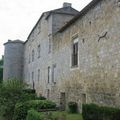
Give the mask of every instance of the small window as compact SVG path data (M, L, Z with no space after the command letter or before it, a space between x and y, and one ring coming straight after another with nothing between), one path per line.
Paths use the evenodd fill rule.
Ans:
M30 63L30 55L29 53L29 58L28 63Z
M54 83L56 83L56 71L57 73L56 68L56 64L53 64L52 75L52 83L56 84Z
M35 88L34 79L34 72L32 72L32 84L33 90Z
M37 49L38 53L38 58L40 58L40 49L41 49L39 44Z
M72 44L72 67L74 67L78 66L78 37L77 37L73 39Z
M49 48L48 53L51 53L52 47L52 40L51 35L48 35L48 41L49 39L48 43L49 41L48 45L49 44L48 48L49 46L48 50Z
M38 83L40 80L40 69L38 69Z
M48 70L48 83L50 83L51 73L51 69L49 65Z
M85 104L86 104L86 94L82 94L82 103Z
M32 52L32 63L34 60L34 54L35 54L33 49Z
M28 58L28 63L32 62L31 61L31 58L30 53L29 53ZM28 49L30 52L30 47L29 45Z

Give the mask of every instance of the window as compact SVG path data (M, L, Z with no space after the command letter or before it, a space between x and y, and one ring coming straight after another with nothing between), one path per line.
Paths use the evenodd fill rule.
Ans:
M82 94L82 103L85 104L86 104L86 94Z
M40 80L40 69L38 69L38 83Z
M29 58L28 62L30 63L30 55L29 53Z
M40 45L38 45L38 50L37 48L38 54L38 58L40 58L40 48L41 50Z
M51 75L51 69L49 65L48 70L48 83L50 83L51 79L50 81Z
M76 37L73 39L72 48L72 67L78 66L78 37Z
M32 62L30 61L31 57L29 52L29 54L28 59L28 63ZM29 45L28 50L30 51L30 47Z
M34 60L34 50L32 50L32 63Z
M34 81L34 72L32 72L32 84L33 90L35 88Z
M56 81L56 64L53 64L52 77L52 83L54 83L55 85Z
M52 40L51 35L48 35L49 42L48 40L49 44L48 48L49 47L48 53L50 53L52 48Z

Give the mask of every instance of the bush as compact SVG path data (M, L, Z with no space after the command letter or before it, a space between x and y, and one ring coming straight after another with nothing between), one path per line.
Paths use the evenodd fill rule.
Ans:
M13 120L25 120L25 119L27 115L27 111L31 109L32 108L38 111L41 109L51 109L56 107L56 104L48 100L29 100L31 101L27 101L23 103L20 103L16 104L14 113L14 117Z
M15 104L18 102L26 101L32 99L33 97L34 96L25 92L23 92L23 88L24 89L26 85L19 80L14 79L10 79L8 80L3 82L0 86L0 112L1 116L4 116L6 120L11 120L13 116Z
M39 97L34 98L37 100L45 100L47 99L43 96L39 96Z
M44 119L44 115L43 117L40 113L33 109L29 110L27 115L26 120L43 120Z
M69 112L72 113L77 113L78 112L77 103L75 102L69 102L68 104Z
M5 81L1 84L0 85L0 116L4 116L6 120L11 120L13 116L15 105L18 102L22 102L27 101L33 99L35 99L36 96L35 93L28 93L27 90L24 90L26 86L24 83L19 80L14 79L10 79L6 81Z
M33 89L23 89L23 93L24 92L32 94L35 94L35 90Z
M120 109L116 108L106 107L100 106L93 104L84 104L83 107L83 112L82 113L84 120L120 120Z

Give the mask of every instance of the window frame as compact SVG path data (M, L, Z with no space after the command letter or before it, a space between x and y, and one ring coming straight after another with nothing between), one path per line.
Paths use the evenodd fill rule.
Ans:
M56 84L56 76L55 78L56 74L55 76L56 70L56 64L53 64L52 67L52 83Z
M35 89L35 85L34 78L34 70L32 73L32 85L33 89Z
M48 78L47 83L50 84L51 80L50 82L51 78L51 68L52 67L48 66Z
M78 68L79 66L79 38L78 34L76 34L73 36L72 36L71 40L72 38L71 47L71 55L70 59L72 60L70 60L71 64L70 62L71 68ZM77 52L76 49L74 47L76 46L77 43ZM74 57L73 59L73 56L77 56L76 60ZM76 55L75 53L76 51ZM76 63L75 64L75 62L76 62Z
M40 80L40 69L38 69L38 83Z

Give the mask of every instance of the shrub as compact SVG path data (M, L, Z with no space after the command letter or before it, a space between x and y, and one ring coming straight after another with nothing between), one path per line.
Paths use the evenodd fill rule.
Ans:
M47 99L43 96L39 96L39 97L34 98L37 100L45 100Z
M23 89L23 93L24 92L32 94L35 94L35 90L33 89Z
M100 106L93 104L84 104L83 107L83 112L82 113L84 120L120 120L120 109L116 108L106 107Z
M57 107L55 106L57 105L53 102L48 100L29 100L31 101L27 101L23 103L20 103L16 104L14 113L14 117L13 120L25 120L25 119L27 115L27 111L31 109L32 108L38 111L41 109L49 109Z
M25 90L26 85L21 81L19 80L14 79L10 79L5 81L1 84L0 85L0 112L1 116L4 116L6 120L11 120L13 116L15 105L18 102L23 102L33 99L35 99L36 96L35 93L30 93L26 91L28 90Z
M4 116L6 120L11 120L13 116L15 104L18 102L25 101L31 99L31 95L30 97L28 93L27 95L26 93L22 91L25 87L26 85L19 80L14 79L10 79L4 82L0 85L0 111L3 111L0 113L2 117L3 116Z
M77 113L78 109L77 107L77 103L75 102L69 102L68 104L69 112L72 113Z
M44 118L44 116L35 110L34 109L30 109L32 110L29 110L27 115L26 120L43 120Z

